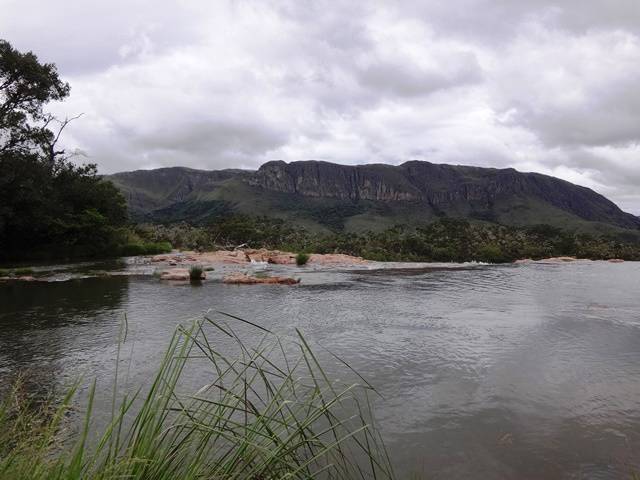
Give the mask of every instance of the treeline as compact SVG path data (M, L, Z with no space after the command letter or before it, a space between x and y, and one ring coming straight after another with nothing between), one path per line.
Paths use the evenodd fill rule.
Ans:
M21 53L4 40L0 40L0 260L5 263L25 259L53 259L116 255L122 252L130 238L126 227L127 213L125 200L115 187L98 176L95 165L78 165L72 162L73 153L66 152L59 144L61 135L71 119L59 119L45 112L43 108L48 102L64 100L69 94L70 86L61 80L54 64L42 64L32 52Z
M640 242L613 237L571 233L548 225L541 225L524 228L482 223L472 223L465 220L444 218L433 223L414 226L397 226L380 232L319 234L296 227L282 220L264 217L230 216L202 228L185 224L161 225L141 225L136 228L136 234L147 241L156 242L166 241L179 248L195 250L209 250L223 248L233 248L242 245L254 248L266 248L300 252L325 253L342 253L382 261L428 261L449 262L482 261L496 263L508 262L524 258L538 259L556 256L574 256L579 258L598 259L621 258L627 260L640 260Z

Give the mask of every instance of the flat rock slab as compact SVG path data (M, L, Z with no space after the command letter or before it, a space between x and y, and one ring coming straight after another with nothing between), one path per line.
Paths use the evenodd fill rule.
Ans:
M189 269L183 268L174 268L162 272L160 276L161 280L182 281L190 281L190 273ZM202 280L206 279L206 273L203 271L200 278Z

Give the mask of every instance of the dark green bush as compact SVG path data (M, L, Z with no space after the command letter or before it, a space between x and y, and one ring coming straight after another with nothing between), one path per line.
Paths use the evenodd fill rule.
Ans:
M298 253L295 258L297 266L301 266L305 265L308 261L310 257L308 254L304 253Z
M190 281L193 282L198 282L202 280L203 275L204 271L202 266L200 265L192 265L189 270Z
M496 263L503 263L509 261L508 257L505 254L502 250L499 245L493 244L488 244L480 248L478 252L477 260L485 262Z
M171 252L173 246L168 242L158 242L156 243L129 243L122 247L121 255L124 256L151 255Z

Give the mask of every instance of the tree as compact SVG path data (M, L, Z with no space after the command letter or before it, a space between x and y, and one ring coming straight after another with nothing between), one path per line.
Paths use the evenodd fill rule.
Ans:
M70 91L69 84L60 80L55 64L40 64L37 58L32 52L22 53L13 48L6 40L0 40L0 140L0 153L14 152L27 153L39 148L48 151L56 137L48 127L54 118L43 112L43 106L48 102L61 100L67 97Z
M58 143L64 129L72 119L59 120L44 110L46 103L63 100L70 94L69 84L61 80L54 64L42 64L32 52L21 53L4 40L0 40L0 258L9 259L38 256L65 256L109 254L115 251L121 235L120 228L126 221L126 205L122 196L114 186L97 175L96 165L75 165Z

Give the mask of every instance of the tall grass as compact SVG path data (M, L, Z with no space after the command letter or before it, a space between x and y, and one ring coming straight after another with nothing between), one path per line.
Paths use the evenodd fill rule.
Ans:
M56 409L46 406L35 409L26 408L18 387L6 398L0 409L0 479L245 479L360 478L385 479L394 477L383 443L372 424L369 405L370 385L342 384L331 380L299 331L296 339L287 342L263 328L228 315L225 320L216 321L206 318L186 328L179 327L173 336L156 375L147 392L126 396L117 402L114 392L110 422L96 439L92 425L95 384L90 388L82 429L65 448L58 448L77 389L72 387ZM185 374L196 363L200 373L203 361L210 369L206 384L193 393L185 393ZM260 340L249 344L237 333L240 329L253 339L258 332ZM216 339L236 355L222 354Z

